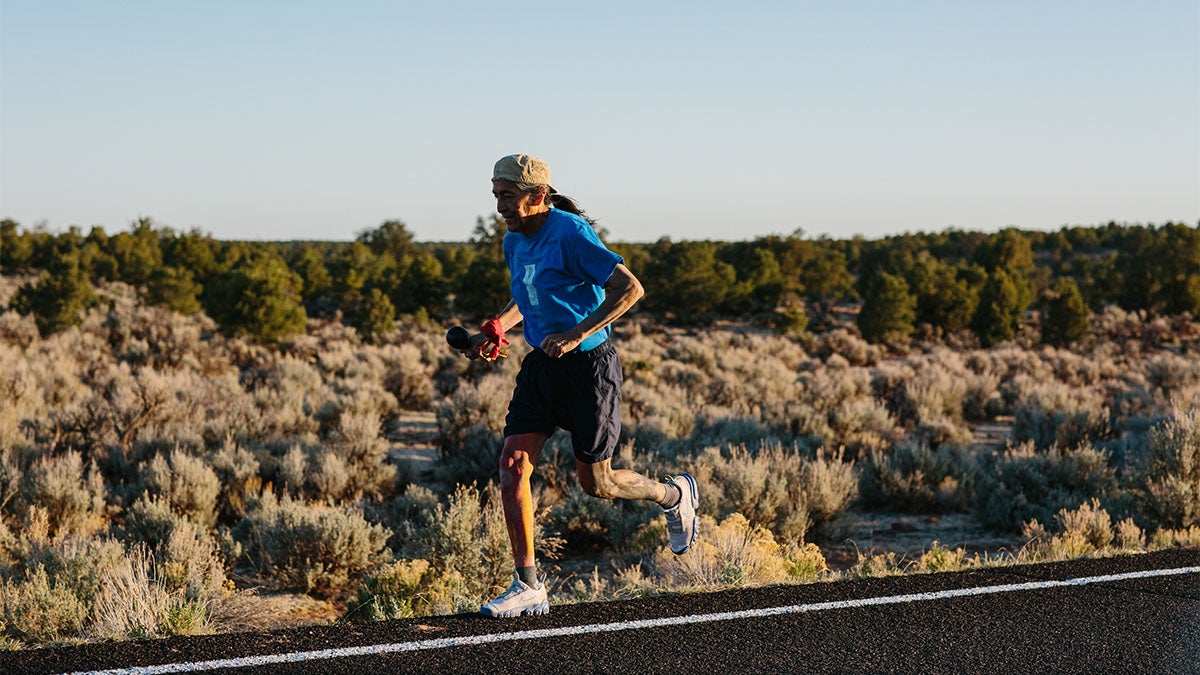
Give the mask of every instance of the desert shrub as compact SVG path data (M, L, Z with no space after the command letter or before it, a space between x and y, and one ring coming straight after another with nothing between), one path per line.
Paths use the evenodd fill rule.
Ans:
M1145 488L1144 510L1149 520L1160 527L1185 528L1200 524L1200 407L1182 408L1176 407L1169 418L1153 427L1147 435L1144 484Z
M991 372L977 373L968 372L963 375L965 387L962 404L963 415L966 420L977 422L987 420L1003 413L1002 397L999 392L1000 378Z
M1200 360L1193 356L1190 358L1169 352L1162 352L1151 356L1145 361L1144 368L1146 378L1151 387L1166 401L1178 395L1181 391L1200 383Z
M1153 550L1159 550L1178 547L1195 547L1200 546L1200 526L1192 526L1185 529L1177 529L1165 528L1155 531L1150 537L1149 547Z
M783 438L762 421L749 417L738 417L725 412L706 409L704 414L698 416L690 436L687 440L687 446L695 448L729 445L755 445L767 442L783 443Z
M261 438L270 439L295 437L306 433L313 434L318 432L320 427L315 415L322 403L333 397L325 388L321 372L311 364L286 355L269 366L251 372L253 379L249 380L252 398L258 415L256 434Z
M94 463L85 468L81 454L73 451L60 455L45 455L35 460L23 480L21 490L23 498L30 506L44 509L49 518L51 533L61 534L77 534L89 536L98 532L107 525L106 487Z
M259 473L261 464L256 455L238 444L230 433L225 438L224 442L211 456L210 465L223 489L218 496L217 509L218 513L226 516L239 518L245 515L248 500L261 489L262 483Z
M143 495L130 506L126 513L122 526L118 528L123 539L127 542L138 542L151 545L167 541L171 534L185 518L173 510L169 501L163 496L153 496L147 493Z
M871 344L856 334L844 328L836 328L832 330L817 334L814 338L810 353L819 358L827 359L834 354L840 355L852 365L857 366L865 366L873 364L882 355L882 350L879 346Z
M364 572L385 561L391 555L386 548L388 533L382 526L369 524L357 510L319 505L308 505L285 497L281 500L265 492L235 529L235 537L247 546L247 555L262 575L285 588L298 588L306 592L329 593L349 589L351 582Z
M864 452L885 447L895 441L900 434L896 421L881 402L871 399L860 398L848 401L831 412L827 417L831 435L826 441L828 446L842 448L850 457L855 457Z
M1049 522L1053 515L1064 509L1077 508L1089 499L1095 498L1103 503L1116 495L1118 487L1106 453L1088 445L1063 450L1055 446L1040 453L1030 440L1022 444L986 458L981 469L973 510L977 518L986 526L1016 531L1029 521Z
M125 556L125 549L117 542L107 538L50 537L49 517L44 510L34 507L29 524L21 531L19 540L7 542L8 553L17 559L3 571L3 585L0 589L0 630L10 638L37 643L41 643L78 636L92 613L106 573L120 564Z
M40 337L35 319L31 316L26 316L14 311L1 311L0 316L0 344L15 347L21 349L26 349L35 343Z
M182 450L177 449L168 455L159 454L142 467L142 480L149 494L163 496L176 512L187 517L199 526L211 527L216 523L218 496L221 491L220 481L209 463Z
M388 345L383 349L383 357L388 367L383 386L396 398L398 404L402 409L413 410L428 410L432 405L434 397L434 389L432 377L432 368L423 361L423 355L420 348L409 343L396 346Z
M153 553L157 565L155 576L173 592L186 592L195 597L220 596L226 584L224 567L210 528L201 527L186 517L175 513L165 498L144 495L128 510L122 530L126 543L145 546Z
M912 360L912 375L889 387L889 408L898 419L905 420L905 424L916 429L916 433L935 447L944 442L964 443L970 441L970 431L964 423L964 409L969 383L968 372L960 356L940 347L927 357L919 357ZM882 376L876 374L874 387L878 388Z
M1041 383L1031 383L1014 406L1013 438L1015 442L1031 441L1041 450L1056 444L1063 447L1072 447L1088 441L1101 440L1109 435L1108 412L1101 393L1085 388L1070 387L1055 381Z
M453 587L454 609L476 607L507 585L512 569L511 551L500 502L499 489L493 485L482 494L472 486L459 486L445 505L438 505L422 541L428 558L438 571L442 582ZM540 532L535 532L535 546L540 537Z
M657 589L655 576L647 571L647 565L640 562L631 566L614 565L610 573L605 574L601 572L599 567L593 567L592 574L585 576L581 575L568 579L551 589L551 596L561 603L610 601L616 599L625 599L641 597L653 594Z
M586 494L576 481L565 486L565 495L560 501L549 508L542 522L545 529L562 538L570 551L601 550L618 553L642 553L631 549L637 542L636 536L657 511L635 502L602 500Z
M1018 557L1024 560L1031 561L1062 560L1087 556L1107 552L1115 537L1111 518L1107 511L1101 507L1098 500L1093 499L1082 503L1077 509L1063 509L1054 515L1055 528L1050 533L1035 519L1024 525L1023 532L1028 541Z
M651 448L662 445L672 440L688 438L694 429L695 415L692 409L694 403L685 390L677 386L649 386L639 381L626 382L623 389L622 408L622 418L626 426L625 430L633 439L638 447Z
M930 549L924 552L912 567L912 571L922 573L933 573L955 571L962 569L968 565L964 548L951 549L941 546L939 542L935 540L931 545Z
M0 587L0 613L3 617L3 631L10 637L34 643L46 643L78 634L86 621L89 609L67 585L53 581L43 566L37 566L20 580L6 579Z
M801 502L808 514L812 529L818 529L832 521L846 509L857 495L858 486L853 461L845 461L841 452L827 453L822 452L804 465L801 473L802 489L799 494L803 497Z
M488 375L475 384L464 383L445 401L436 408L440 444L444 458L449 459L472 438L498 439L503 430L508 402L511 396L512 380L500 375Z
M787 430L797 436L811 436L821 439L826 447L843 447L851 457L860 452L895 441L900 431L883 402L873 396L871 372L863 368L843 368L821 366L799 374L796 399L786 404Z
M857 489L852 463L843 462L840 455L805 457L794 447L786 449L779 443L766 443L752 450L744 446L705 449L695 460L692 473L700 483L707 509L719 519L738 512L752 524L769 528L784 541L802 541L808 532L823 526L841 513L855 496Z
M855 578L872 578L898 575L903 573L911 566L911 562L906 564L900 560L894 551L870 552L865 554L860 552L856 563L848 572L848 576Z
M380 497L390 493L394 487L397 467L388 460L389 444L382 434L381 419L376 411L342 413L335 431L330 438L329 449L335 456L318 458L311 481L322 496L336 496L348 487L358 494ZM346 477L344 481L338 481L334 475L344 469Z
M94 624L92 630L95 635L103 639L137 639L158 637L167 634L168 615L172 609L173 597L164 584L152 577L153 559L145 548L137 548L114 569L108 571L101 579L101 590L96 600Z
M341 454L327 451L316 454L308 470L307 481L314 499L323 500L329 503L335 503L351 492L368 492L374 496L381 496L390 490L396 474L396 466L386 465L381 462L374 464L375 471L370 473L362 469L369 469L361 464L353 466L355 476L365 474L369 481L365 483L366 490L359 489L360 484L355 482L351 469Z
M482 493L473 486L458 486L445 504L439 503L429 490L413 486L391 504L391 518L403 521L405 534L399 550L404 556L398 563L375 570L364 581L357 591L358 600L348 613L351 619L362 620L414 614L444 614L460 611L473 611L507 587L513 570L509 542L497 487L491 485ZM539 525L534 537L539 559L552 558L559 544L543 533Z
M347 611L346 618L355 621L375 621L405 618L427 614L431 603L428 595L422 592L423 587L430 583L429 574L431 567L428 561L418 559L397 561L383 566L367 575L356 592L356 598Z
M910 441L898 445L889 453L880 449L869 453L861 464L859 480L859 496L865 506L914 513L954 512L968 510L975 481L975 465L973 459L958 446L944 445L933 451L927 443Z
M1130 551L1139 552L1145 550L1146 542L1146 538L1142 529L1136 524L1132 518L1125 518L1114 526L1114 546L1121 551Z
M769 529L751 524L745 517L735 513L718 523L708 515L701 516L702 536L685 555L677 556L664 545L655 556L654 568L670 589L740 587L789 582L814 581L826 568L825 559L815 544L778 544Z

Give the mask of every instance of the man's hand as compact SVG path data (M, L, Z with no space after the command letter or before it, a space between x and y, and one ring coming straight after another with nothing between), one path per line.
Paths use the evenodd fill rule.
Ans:
M547 336L540 345L541 350L552 358L559 358L572 351L580 345L583 339L570 332L564 332L562 333L554 333Z

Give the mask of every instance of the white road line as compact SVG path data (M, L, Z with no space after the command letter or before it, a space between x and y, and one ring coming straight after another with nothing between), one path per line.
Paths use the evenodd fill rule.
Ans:
M185 673L382 654L490 644L510 641L556 637L764 617L789 614L917 602L1070 586L1081 586L1100 583L1178 575L1200 574L1200 566L1154 570L1052 581L1042 581L968 588L892 596L866 598L716 613L522 631L312 651L262 655L249 657L77 672L69 675L155 675L173 673Z

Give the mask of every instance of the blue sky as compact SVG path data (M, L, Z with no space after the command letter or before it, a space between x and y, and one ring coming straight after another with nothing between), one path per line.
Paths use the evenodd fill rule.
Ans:
M990 232L1011 225L1033 230L1116 222L1196 222L1200 215L1200 4L1195 0L1104 1L720 2L474 3L222 1L203 2L0 0L0 216L58 231L72 225L118 232L142 215L179 230L198 228L220 239L348 239L389 219L403 220L418 240L466 240L477 218L494 213L489 181L492 163L503 154L528 151L549 161L557 189L576 198L618 240L743 239L795 231L841 238L957 228Z

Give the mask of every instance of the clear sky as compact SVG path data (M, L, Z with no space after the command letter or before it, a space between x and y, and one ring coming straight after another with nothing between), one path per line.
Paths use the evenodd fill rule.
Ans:
M60 231L71 225L121 231L142 215L178 230L199 229L221 239L347 239L388 219L402 220L420 241L468 239L477 217L492 215L490 167L502 155L524 151L548 160L558 190L574 197L618 240L743 239L795 231L841 238L946 229L993 231L1006 226L1049 230L1075 224L1195 222L1200 218L1200 2L1196 0L974 0L724 2L488 2L322 1L0 0L0 216Z

